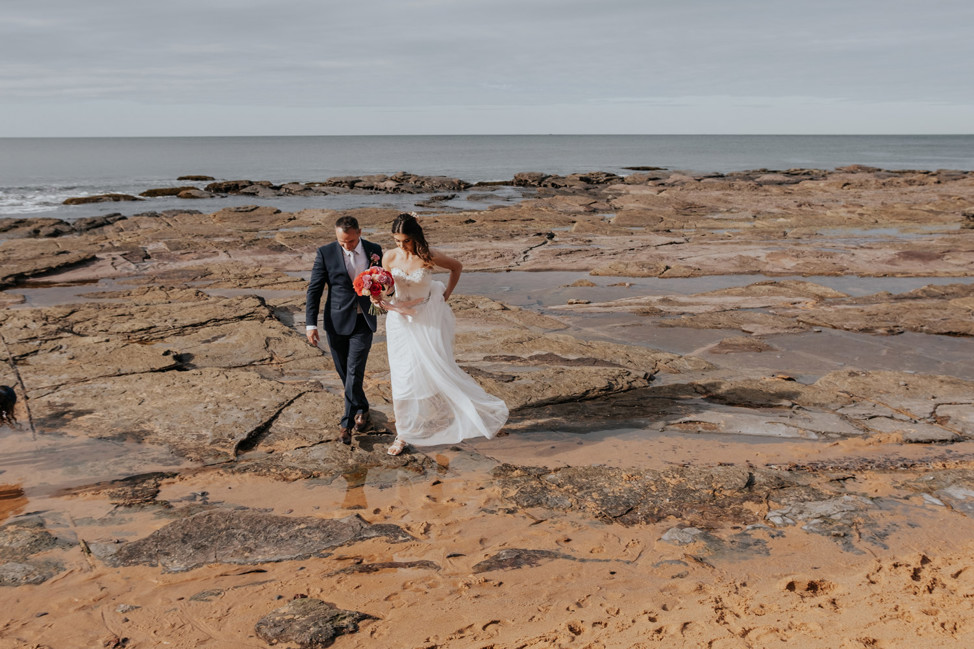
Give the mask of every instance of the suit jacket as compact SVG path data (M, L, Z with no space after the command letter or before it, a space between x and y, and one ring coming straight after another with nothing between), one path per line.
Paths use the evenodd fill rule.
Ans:
M324 330L329 333L341 335L350 335L355 327L357 315L357 307L360 307L370 328L376 331L376 317L368 313L371 303L368 297L355 295L352 280L346 268L344 254L339 243L336 241L318 248L307 291L306 304L306 326L316 326L322 294L326 284L328 288L323 315ZM379 264L373 263L373 254L381 260L382 254L380 246L362 239L361 242L370 266Z

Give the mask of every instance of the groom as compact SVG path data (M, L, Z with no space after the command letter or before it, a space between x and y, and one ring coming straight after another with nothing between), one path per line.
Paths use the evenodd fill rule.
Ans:
M366 364L376 326L376 317L369 314L370 301L368 297L357 296L353 287L353 280L358 274L372 266L381 264L382 252L380 246L362 239L360 226L354 217L343 216L336 221L336 241L318 248L307 291L306 308L306 330L308 342L317 347L320 339L317 324L321 296L327 284L328 289L323 316L323 323L336 369L345 386L344 395L345 409L340 424L340 440L345 444L351 444L351 428L360 433L369 425L369 405L363 389L363 382Z

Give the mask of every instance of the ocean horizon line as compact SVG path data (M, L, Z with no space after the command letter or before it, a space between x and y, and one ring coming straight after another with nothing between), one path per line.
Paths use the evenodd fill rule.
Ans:
M757 138L772 137L818 138L823 137L861 137L865 138L930 137L974 137L973 133L779 133L495 133L392 134L285 134L185 135L92 135L0 136L0 140L109 139L218 139L243 138L405 138L496 137L753 137Z

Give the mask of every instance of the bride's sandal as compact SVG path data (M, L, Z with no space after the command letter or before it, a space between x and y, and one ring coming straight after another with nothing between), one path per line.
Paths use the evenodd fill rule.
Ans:
M405 449L406 444L405 440L397 437L393 444L388 447L387 451L388 455L397 456Z

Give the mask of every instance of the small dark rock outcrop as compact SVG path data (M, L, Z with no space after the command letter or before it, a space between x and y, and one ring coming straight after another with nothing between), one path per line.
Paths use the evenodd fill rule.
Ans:
M136 201L144 200L138 197L126 194L116 193L108 193L96 195L79 197L72 197L63 201L63 205L76 205L105 202Z
M285 606L273 611L259 620L255 626L256 635L269 644L292 643L303 649L320 649L331 646L337 637L357 632L361 621L377 618L364 613L337 608L334 604L313 598L299 598L291 601Z
M226 194L227 193L236 193L243 189L244 189L253 185L253 181L247 180L234 180L230 181L225 181L213 182L209 184L204 188L206 192Z
M214 177L206 175L184 175L177 178L178 181L213 181L216 179Z
M543 181L550 177L550 175L539 172L523 172L515 174L513 181L513 185L521 187L539 187Z
M402 542L412 538L398 526L387 524L370 524L358 516L330 520L310 517L288 517L250 511L214 510L193 515L170 524L142 539L125 544L107 560L115 566L146 565L159 565L169 572L186 571L211 563L252 564L300 559L316 556L327 556L328 550L369 538L384 536L391 542Z
M474 565L472 569L474 574L498 570L506 570L537 566L546 561L554 559L563 559L574 560L573 556L553 551L530 549L510 548L501 551L494 555Z
M34 559L34 555L65 545L65 543L49 532L40 518L32 516L10 522L0 527L0 586L17 586L27 584L39 584L62 572L64 568L59 562L48 559Z
M180 194L181 192L189 190L196 190L196 188L191 186L184 186L180 187L156 188L145 190L138 195L149 198L156 197L175 196Z

